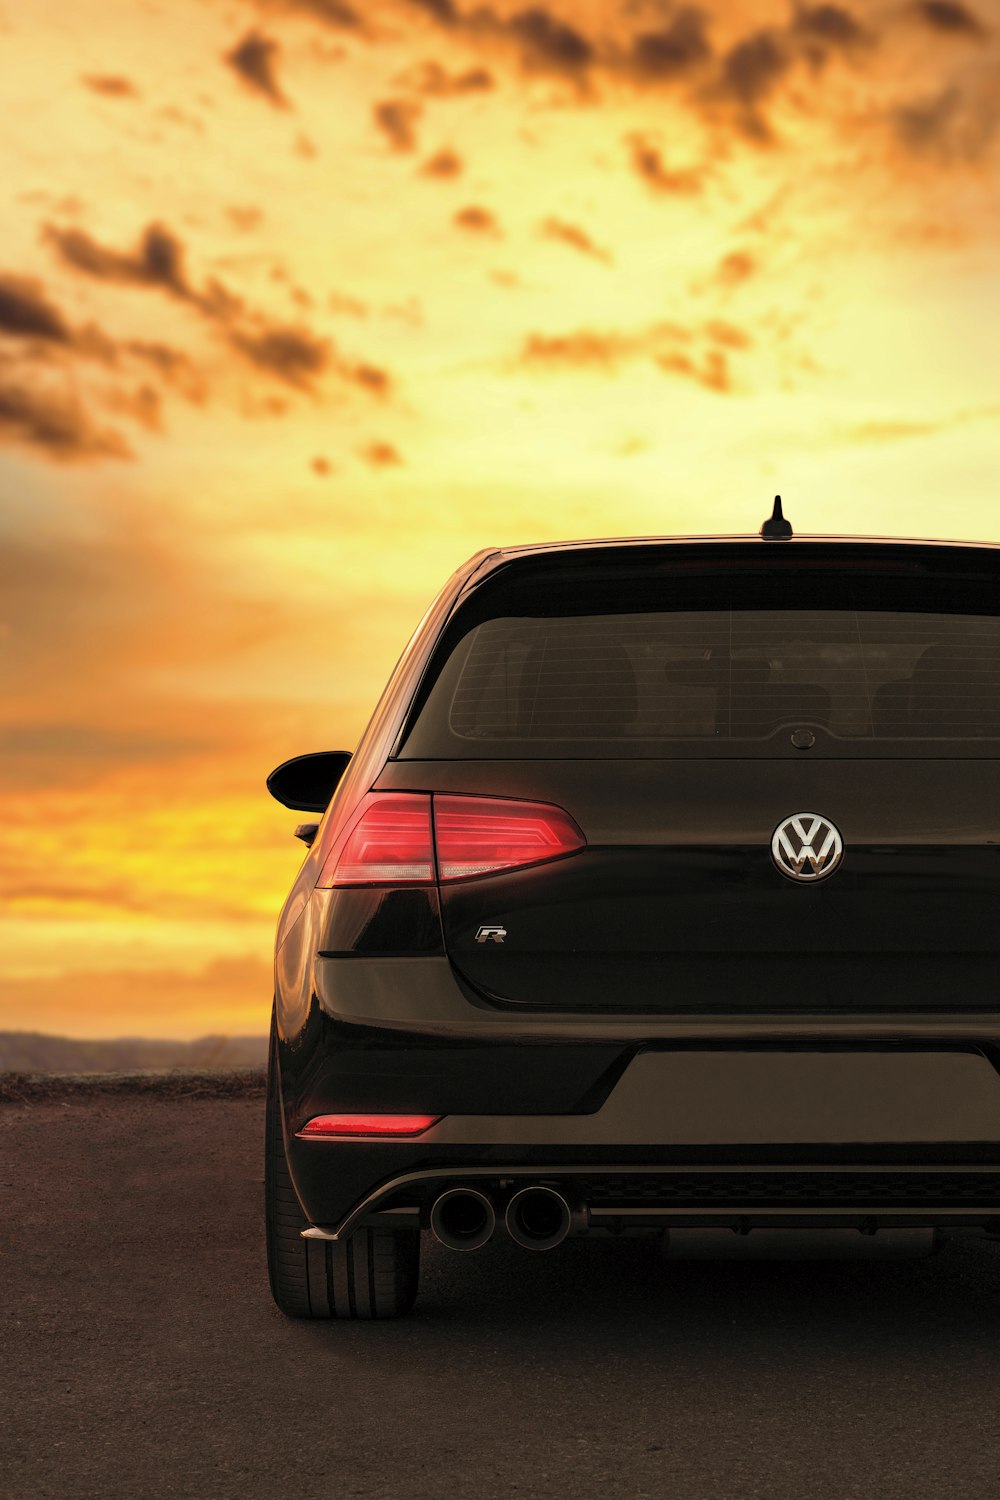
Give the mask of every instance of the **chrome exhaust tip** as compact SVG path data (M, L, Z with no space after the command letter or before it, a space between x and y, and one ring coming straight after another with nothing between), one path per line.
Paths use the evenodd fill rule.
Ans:
M445 1191L436 1198L430 1210L430 1228L436 1239L447 1248L460 1251L476 1250L486 1244L495 1230L496 1216L492 1203L483 1193L470 1188L453 1188Z
M514 1242L526 1249L538 1251L554 1248L566 1238L573 1225L573 1214L567 1201L559 1191L543 1186L534 1186L521 1189L510 1198L505 1213L505 1224L508 1233Z

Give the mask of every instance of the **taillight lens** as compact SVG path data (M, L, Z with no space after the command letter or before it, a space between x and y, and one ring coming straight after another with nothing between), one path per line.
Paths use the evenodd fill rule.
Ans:
M423 1114L328 1114L314 1117L301 1127L297 1134L299 1138L345 1137L350 1136L405 1137L419 1135L442 1117Z
M454 881L537 863L575 852L586 846L585 836L569 814L554 805L486 797L434 795L435 840L440 881Z
M586 846L585 836L565 810L548 804L508 799L458 795L433 795L433 828L429 793L377 793L369 793L347 838L331 851L318 882L320 887L433 885L436 878L445 883L540 863L578 851Z
M393 885L433 884L435 879L430 797L425 794L374 793L366 801L361 816L340 848L333 851L318 882L320 886Z

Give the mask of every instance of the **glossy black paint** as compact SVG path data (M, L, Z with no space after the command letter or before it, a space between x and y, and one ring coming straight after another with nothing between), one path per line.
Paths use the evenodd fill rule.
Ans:
M840 1047L858 1056L857 1086L871 1104L871 1079L860 1059L873 1048L968 1050L983 1059L982 1087L1000 1092L1000 1009L997 980L1000 939L1000 765L988 759L840 759L796 751L776 760L414 761L394 758L447 623L485 578L568 556L592 570L652 547L665 570L754 553L762 567L884 563L932 574L997 569L997 551L988 548L795 537L776 545L757 538L602 544L481 554L451 579L407 649L328 808L280 918L275 971L280 1070L289 1165L311 1221L337 1228L382 1185L389 1191L379 1204L425 1206L431 1189L468 1170L488 1172L498 1194L509 1173L561 1168L584 1194L589 1176L640 1166L794 1164L801 1170L838 1165L1000 1164L1000 1128L976 1138L897 1139L886 1129L840 1145L816 1131L771 1144L739 1135L740 1112L726 1109L734 1074L705 1063L704 1090L719 1102L719 1138L698 1144L665 1135L657 1144L600 1143L600 1129L648 1049L718 1049L738 1061L754 1049L819 1055ZM315 882L363 794L372 789L510 796L555 803L573 815L588 839L584 852L534 869L435 888L318 890ZM779 819L809 807L839 824L847 851L840 871L814 888L790 884L770 864L769 841ZM447 1116L433 1141L297 1141L294 1133L312 1114L334 1110L429 1111ZM598 1136L586 1145L547 1145L542 1121L590 1120ZM509 930L504 946L475 943L476 929L497 921ZM400 1174L429 1173L420 1183L393 1187ZM973 1216L1000 1215L1000 1195ZM888 1089L884 1120L895 1118Z
M350 752L333 751L329 752L315 752L294 757L275 768L266 779L267 789L276 800L292 810L311 812L324 812L350 760Z
M349 958L370 956L411 958L443 955L445 950L441 926L439 894L437 888L419 887L388 888L358 887L332 890L327 901L322 929L318 935L318 956L325 958Z

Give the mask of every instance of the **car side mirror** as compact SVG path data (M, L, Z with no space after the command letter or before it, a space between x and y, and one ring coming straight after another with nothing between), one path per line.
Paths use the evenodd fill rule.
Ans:
M335 751L307 754L293 758L281 764L267 777L266 786L271 795L284 806L297 811L320 813L324 812L351 758L350 752Z

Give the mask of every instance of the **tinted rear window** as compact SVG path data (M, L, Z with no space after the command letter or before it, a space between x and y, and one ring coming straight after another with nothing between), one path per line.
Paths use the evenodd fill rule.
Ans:
M714 578L625 577L558 582L541 579L495 590L494 612L483 598L449 633L402 752L403 758L527 758L797 754L793 734L815 754L1000 754L1000 618L981 607L992 598L992 580L971 581L961 589L917 576L812 576L791 570L776 578L722 576ZM832 604L827 609L805 604L806 597Z

